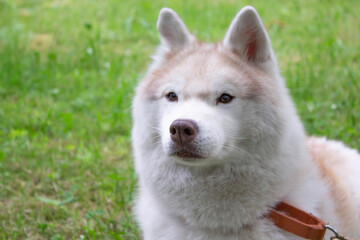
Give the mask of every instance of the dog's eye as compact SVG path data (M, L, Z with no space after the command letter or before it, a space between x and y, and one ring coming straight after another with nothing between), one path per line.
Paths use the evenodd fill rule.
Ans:
M177 97L176 93L172 92L169 92L166 96L166 97L168 100L169 101L173 102L174 101L178 101L178 95Z
M225 104L230 102L234 97L226 93L224 93L217 99L217 103L223 103Z

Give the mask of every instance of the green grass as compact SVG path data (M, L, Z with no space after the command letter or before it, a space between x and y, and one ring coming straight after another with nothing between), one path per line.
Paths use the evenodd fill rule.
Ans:
M149 58L159 41L155 26L158 12L163 5L174 8L184 20L190 30L204 41L220 40L238 10L250 3L257 8L268 30L284 76L309 134L327 136L333 139L340 139L353 148L360 148L360 125L356 123L360 115L360 50L360 6L357 1L232 1L171 1L161 0L143 1L17 0L0 0L0 239L139 239L140 234L130 212L136 186L136 176L133 171L130 138L131 121L130 113L133 90L149 62Z

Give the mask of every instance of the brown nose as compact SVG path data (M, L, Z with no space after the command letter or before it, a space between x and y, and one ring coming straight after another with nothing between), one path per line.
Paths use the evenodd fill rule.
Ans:
M182 145L186 144L190 142L195 138L199 131L198 127L195 121L187 119L177 119L172 123L170 127L170 131L171 139L176 143Z

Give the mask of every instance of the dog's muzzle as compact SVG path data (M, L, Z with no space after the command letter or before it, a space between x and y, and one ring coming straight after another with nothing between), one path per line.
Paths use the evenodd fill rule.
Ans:
M195 148L192 143L194 139L195 139L199 132L199 128L196 122L190 119L176 119L171 125L169 130L172 142L173 142L172 147L172 151L171 155L174 155L183 158L201 158L201 156L195 152L197 152Z

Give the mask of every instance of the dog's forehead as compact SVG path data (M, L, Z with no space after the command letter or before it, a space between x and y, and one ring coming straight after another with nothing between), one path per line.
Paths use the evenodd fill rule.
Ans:
M183 97L198 96L207 96L217 90L233 88L234 91L241 92L242 85L254 85L254 71L234 53L225 48L220 44L203 44L193 49L190 49L181 53L173 59L169 59L175 63L169 72L169 79L176 80L176 84L181 84Z
M173 59L169 59L170 61L174 61L175 63L172 70L174 70L169 73L181 74L185 76L187 81L188 80L194 81L194 77L200 80L204 80L209 79L214 76L226 75L230 75L235 73L235 72L239 74L245 65L241 61L231 57L231 52L224 49L217 44L203 44L199 47L195 47L181 53Z
M241 77L245 72L241 66L241 62L234 63L235 60L228 56L229 53L224 52L221 48L216 45L204 44L201 46L178 55L175 59L170 59L170 61L174 61L175 63L172 67L169 72L170 79L176 80L181 83L185 95L192 95L196 93L201 94L204 92L209 92L214 84L218 84L225 81Z
M266 76L244 61L235 53L225 48L221 43L215 44L197 43L177 53L170 53L164 56L162 63L145 78L140 89L147 95L149 100L157 100L162 96L161 89L165 86L170 86L175 89L180 89L184 97L206 97L213 93L217 94L223 87L228 89L231 88L233 92L242 98L254 98L261 95L271 82L264 79Z

